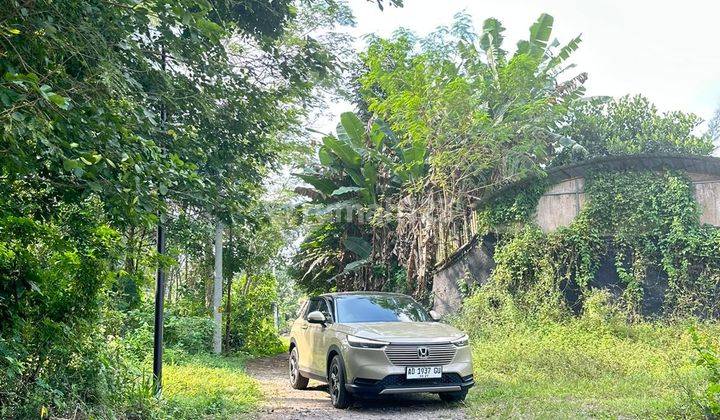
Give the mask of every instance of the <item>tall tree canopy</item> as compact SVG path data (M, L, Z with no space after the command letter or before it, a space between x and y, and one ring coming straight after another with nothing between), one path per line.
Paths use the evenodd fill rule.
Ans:
M8 154L0 169L7 180L54 186L56 194L102 195L108 210L119 218L150 217L166 202L182 203L224 217L237 213L241 205L252 197L262 171L278 148L276 134L294 123L301 111L292 101L307 94L316 80L331 71L334 57L315 40L283 29L296 13L289 1L258 2L136 1L125 0L117 3L77 2L10 2L0 21L3 32L2 81L0 97L5 108L0 116L3 124L2 149Z
M569 115L567 121L563 124L561 132L584 147L577 153L565 153L554 162L555 165L566 163L571 159L623 154L654 153L707 155L713 151L712 134L695 134L702 121L698 116L678 111L661 113L647 98L638 95L624 97L614 100L600 98L579 102Z
M188 295L200 302L185 309L204 316L203 288L212 225L218 218L230 224L237 240L226 254L235 270L242 264L266 265L269 258L249 243L256 231L268 232L266 212L258 202L265 176L296 137L303 117L316 102L309 100L316 89L328 87L339 68L334 27L353 23L346 3L321 0L194 0L34 1L8 0L0 12L0 266L0 369L9 373L0 378L0 417L37 417L40 403L49 404L58 416L77 398L86 406L107 407L123 398L125 375L110 354L105 339L121 334L124 329L104 317L125 316L112 311L137 307L139 299L147 290L148 275L159 264L171 265L169 291L177 293L178 260L184 264ZM169 256L161 260L154 252L154 226L159 214L170 227ZM277 250L275 237L268 233L267 254ZM187 269L192 265L197 276L188 280Z
M356 181L350 161L360 172L361 166L380 159L372 157L380 153L395 164L386 167L391 176L383 178L383 207L394 218L375 227L389 228L392 233L377 238L369 230L365 238L375 250L381 242L391 249L375 256L373 269L347 273L347 262L332 265L314 264L315 258L304 258L304 277L335 282L342 276L389 276L385 267L400 266L405 270L406 288L421 296L428 293L429 275L435 263L469 238L473 230L472 202L500 185L532 172L539 171L563 148L577 145L559 134L560 125L574 101L583 96L586 74L566 75L574 67L565 62L580 44L579 36L563 46L551 37L553 18L543 13L531 27L528 39L520 41L512 55L503 49L503 26L495 19L487 19L478 34L472 26L468 15L458 14L451 28L442 28L422 39L404 30L389 39L374 38L361 56L357 97L361 115L369 119L369 124L355 124L367 140L353 143L351 134L342 149L357 156L353 159L340 159L345 168L338 173L338 165L333 166L333 141L326 141L320 151L319 178L347 177L355 183L343 189L310 194L313 198L325 195L364 197L369 192ZM322 224L301 251L301 258L312 249L330 247L316 241L335 236L320 233L335 229L337 225ZM384 151L393 150L391 157L379 149L372 154L373 133L385 134L377 143ZM338 131L338 137L349 131L345 115ZM385 121L388 127L384 131L373 127L375 119ZM417 175L403 178L398 172L418 170ZM383 140L393 138L395 146L385 147ZM373 282L381 287L387 282Z

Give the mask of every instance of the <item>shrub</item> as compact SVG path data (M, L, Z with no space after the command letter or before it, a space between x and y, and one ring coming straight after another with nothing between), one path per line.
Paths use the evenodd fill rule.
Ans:
M626 320L622 310L614 301L613 295L608 290L603 290L595 289L590 292L584 301L582 318L581 319L586 325L592 329L618 328L624 326Z
M109 227L97 202L89 199L75 204L65 204L55 209L52 218L17 217L5 215L0 204L0 368L5 374L0 376L0 418L33 418L46 415L61 416L72 411L88 417L107 416L121 404L116 397L122 395L134 379L127 374L125 354L109 347L107 335L103 327L103 307L107 300L106 287L110 281L119 235Z
M720 419L720 343L714 342L708 337L702 337L695 328L691 328L691 332L695 349L697 353L697 364L706 370L708 383L705 392L701 395L694 395L694 399L701 408L707 417L711 419Z
M462 310L457 320L464 330L473 333L478 333L496 325L513 325L522 318L520 312L516 306L514 300L510 294L500 289L489 287L481 287L470 297L464 301Z
M185 351L190 354L195 354L210 351L212 346L213 332L213 320L208 316L184 316L168 315L165 320L165 341L167 346Z
M233 303L231 312L225 315L230 317L230 338L231 348L256 355L267 355L280 353L286 350L280 339L273 322L272 303L277 301L276 280L274 276L268 273L262 273L250 276L244 275L237 277L233 285Z

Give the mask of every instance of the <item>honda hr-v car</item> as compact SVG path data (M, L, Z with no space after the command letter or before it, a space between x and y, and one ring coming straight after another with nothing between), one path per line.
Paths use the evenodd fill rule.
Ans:
M332 403L336 408L346 408L355 396L409 393L437 393L445 402L463 401L469 389L473 384L471 351L468 336L454 327L439 322L433 311L428 312L412 298L403 294L371 292L327 293L310 299L301 308L298 318L291 327L289 367L291 385L297 389L305 389L310 378L327 383Z

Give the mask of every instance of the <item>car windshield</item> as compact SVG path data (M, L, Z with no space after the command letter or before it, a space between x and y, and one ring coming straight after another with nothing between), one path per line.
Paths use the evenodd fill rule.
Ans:
M336 298L336 303L338 322L345 323L398 322L425 322L433 320L427 312L427 311L411 298L406 296L398 295L359 295L355 296L341 296Z

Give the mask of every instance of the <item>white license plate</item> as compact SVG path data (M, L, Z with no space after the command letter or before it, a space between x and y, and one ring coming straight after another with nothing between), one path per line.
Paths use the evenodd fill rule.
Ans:
M428 367L406 367L406 379L419 379L434 378L438 378L442 377L442 366L432 366Z

